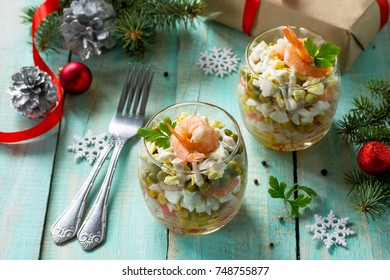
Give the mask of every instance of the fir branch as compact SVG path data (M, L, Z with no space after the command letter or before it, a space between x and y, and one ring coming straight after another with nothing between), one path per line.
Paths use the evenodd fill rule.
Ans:
M373 79L368 82L367 89L371 92L371 97L360 96L354 98L353 103L355 107L347 114L343 116L338 122L337 134L342 134L345 142L360 145L369 141L375 140L383 142L386 144L390 144L390 87L388 82L377 79Z
M389 185L381 181L374 177L370 177L365 179L357 185L355 190L352 194L351 198L353 203L355 204L354 209L370 218L374 220L382 218L383 214L390 205L390 190Z
M33 6L29 6L22 9L22 14L21 16L23 25L24 24L31 24L33 16L34 16L35 12L38 7L39 6L31 5Z
M58 52L62 47L63 42L62 37L60 31L60 17L59 12L53 12L44 19L38 28L34 36L35 40L35 44L39 52L47 52L51 51ZM22 23L27 24L31 27L32 20L38 6L27 6L22 11Z
M37 47L38 51L45 52L51 51L58 52L61 48L62 50L63 40L62 36L60 32L60 21L59 17L55 12L46 17L39 27L35 35L35 43Z
M38 5L30 5L32 6L28 6L22 9L22 16L21 16L23 25L24 24L31 24L33 16L34 16L35 12L38 7ZM62 0L60 2L58 11L56 12L60 17L63 13L63 9L66 7L69 7L71 3L74 0ZM125 1L128 2L128 0L122 0L121 1ZM114 1L119 1L121 0L113 0Z
M365 143L372 141L379 141L389 145L390 141L390 86L388 82L380 79L371 79L368 83L366 87L370 94L369 96L363 96L355 97L353 101L354 108L348 114L344 115L338 122L337 134L343 134L343 139L348 143L360 146ZM390 205L390 170L383 174L376 176L371 176L364 173L360 170L354 170L345 174L344 182L351 187L349 194L354 205L354 209L364 214L373 220L381 218L383 214Z
M133 56L142 56L151 46L154 40L158 28L168 31L176 29L177 25L180 24L186 29L190 27L195 28L195 22L201 18L210 18L213 14L206 13L206 4L205 0L113 0L105 0L112 4L117 14L117 37L121 39L123 44L123 48ZM62 36L60 32L61 16L63 13L63 9L71 5L72 0L62 0L60 3L60 9L46 18L39 27L35 37L35 42L40 51L57 51L61 48L63 43ZM37 6L30 6L23 9L22 22L31 24Z
M344 181L346 184L351 186L351 188L349 194L357 187L358 187L364 182L370 179L370 176L359 170L353 170L346 174L345 173Z
M123 12L117 18L117 29L116 36L122 40L122 45L124 49L132 55L137 56L143 56L147 49L149 49L154 40L155 34L155 26L152 20L148 14L142 11L135 9L131 9Z
M370 126L360 128L359 133L357 133L353 136L354 138L354 143L361 145L368 142L373 141L377 141L382 142L388 145L390 141L390 129L384 125L379 123L376 127Z
M142 9L153 19L156 26L165 30L173 30L176 28L177 24L181 24L185 29L192 28L196 27L194 20L198 20L202 17L207 16L206 11L206 5L205 1L189 0L178 0L174 1L170 0L148 0L142 5Z
M146 51L150 48L154 41L155 35L159 28L166 31L170 31L175 29L177 25L181 23L184 28L196 28L194 20L199 20L200 17L206 17L206 4L204 0L200 1L192 0L148 0L144 1L136 0L128 1L114 0L112 4L118 7L124 4L126 8L119 11L117 18L117 35L122 41L123 48L132 55L142 57Z
M389 102L390 94L390 84L386 81L375 78L369 81L366 87L373 95L374 96L381 96L388 102Z

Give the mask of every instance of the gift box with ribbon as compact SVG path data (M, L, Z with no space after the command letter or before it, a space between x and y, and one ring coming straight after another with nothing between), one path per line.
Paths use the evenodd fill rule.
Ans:
M389 15L389 0L298 0L207 0L208 7L212 10L220 12L215 18L216 21L234 28L241 30L247 34L255 36L269 29L280 26L288 25L299 26L315 32L319 34L330 42L339 45L341 48L339 59L341 71L344 73L350 69L352 65L359 55L369 44L382 27L387 23Z

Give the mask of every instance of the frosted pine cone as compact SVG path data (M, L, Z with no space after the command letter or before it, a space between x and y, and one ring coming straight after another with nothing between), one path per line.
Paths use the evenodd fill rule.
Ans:
M103 0L77 0L72 2L70 8L64 8L62 22L60 29L65 41L64 48L80 56L83 60L92 57L100 55L102 47L108 48L112 48L115 44L113 37L115 29L115 12L112 5L107 3Z
M53 85L51 77L47 73L42 71L36 66L22 67L20 71L16 73L12 76L13 86L8 89L7 92L10 96L11 106L17 110L17 112L30 118L36 118L45 117L50 110L54 107L57 101L57 88Z

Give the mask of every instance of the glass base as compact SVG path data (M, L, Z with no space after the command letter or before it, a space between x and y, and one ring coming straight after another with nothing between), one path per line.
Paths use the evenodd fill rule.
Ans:
M146 203L154 218L165 227L171 231L177 233L186 235L197 236L207 235L215 232L222 228L232 220L233 220L240 208L241 203L238 203L227 212L222 213L214 217L207 221L200 223L192 220L185 223L177 217L173 216L168 213L163 213L153 200L149 199L146 202Z
M259 143L268 148L279 151L289 152L302 150L306 149L310 147L321 140L330 130L331 124L322 128L314 134L310 136L310 135L304 139L294 139L288 142L287 141L283 142L279 142L272 140L271 141L252 131L250 128L246 127L250 133Z
M199 230L187 230L187 229L183 231L175 228L169 228L169 230L175 233L187 235L194 236L202 236L211 234L216 232L225 226L227 224L225 224L218 227L207 230L197 231Z

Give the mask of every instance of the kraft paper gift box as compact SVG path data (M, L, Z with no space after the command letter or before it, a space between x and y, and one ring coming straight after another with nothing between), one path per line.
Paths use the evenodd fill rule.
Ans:
M343 74L349 70L354 62L388 20L389 14L389 0L206 0L210 11L218 12L214 20L226 25L243 31L249 35L255 36L269 29L284 25L300 26L317 33L330 42L339 45L341 49L339 56L340 68Z

